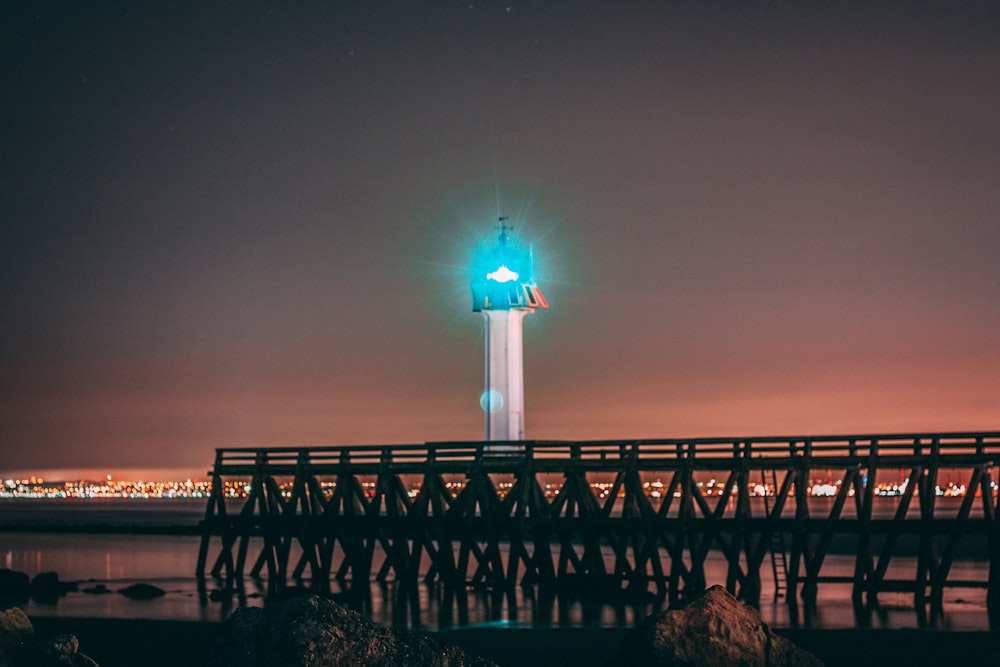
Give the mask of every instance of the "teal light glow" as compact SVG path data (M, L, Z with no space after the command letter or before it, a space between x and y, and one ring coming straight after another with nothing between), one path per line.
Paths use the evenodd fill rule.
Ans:
M502 224L505 218L500 218L494 243L482 242L474 254L471 269L471 287L474 312L496 310L547 308L547 303L533 280L533 260L531 246L522 243L512 234L513 229Z
M481 395L479 403L482 410L491 414L499 412L502 408L504 403L503 397L501 393L493 390L487 390Z
M428 304L436 308L442 320L448 323L440 333L450 335L461 330L456 325L470 309L475 312L515 308L541 308L533 292L540 289L546 300L578 285L577 280L568 262L579 255L579 240L572 237L564 238L563 220L557 215L545 210L535 182L503 190L492 171L479 182L448 191L437 210L428 209L421 217L421 223L408 229L406 242L414 247L412 270L422 281ZM523 248L531 261L530 277L506 257L497 263L484 261L490 250L496 250L501 230L507 238L507 245ZM485 274L495 272L501 265L518 274L518 278L507 283L487 279ZM547 317L535 319L526 326L536 331L549 328L556 320ZM529 296L523 286L535 285Z
M501 265L498 269L487 274L485 278L501 283L511 282L518 279L519 275L517 272L512 271L505 265Z

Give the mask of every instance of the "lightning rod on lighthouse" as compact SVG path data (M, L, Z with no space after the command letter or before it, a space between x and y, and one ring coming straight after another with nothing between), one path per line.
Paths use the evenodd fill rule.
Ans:
M524 317L539 308L548 308L548 304L534 280L531 248L520 243L511 235L512 229L504 224L505 216L498 219L495 242L481 244L474 257L471 283L473 312L481 312L485 321L485 389L479 402L485 414L485 441L515 441L524 439L524 403L522 325Z

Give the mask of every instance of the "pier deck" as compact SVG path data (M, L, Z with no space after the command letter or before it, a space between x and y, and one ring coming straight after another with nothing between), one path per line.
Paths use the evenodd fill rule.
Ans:
M761 568L769 568L774 596L811 601L823 583L850 583L856 604L876 604L879 592L912 592L915 605L940 605L945 587L986 587L992 613L1000 609L1000 531L994 463L1000 456L1000 432L565 442L537 441L291 448L217 449L211 494L203 522L198 574L232 579L264 576L277 588L291 579L308 580L316 590L370 580L437 581L456 586L574 585L661 596L680 604L706 588L705 561L710 550L725 554L728 590L754 604L762 595ZM962 581L951 575L957 553L972 548L990 560L987 581ZM834 544L855 556L854 576L837 578L824 572L824 560ZM900 576L890 565L902 549L917 555L916 571ZM876 499L892 496L890 513L876 511Z

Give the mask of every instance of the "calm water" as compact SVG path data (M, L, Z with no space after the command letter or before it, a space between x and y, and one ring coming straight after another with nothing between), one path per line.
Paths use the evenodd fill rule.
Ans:
M24 608L29 615L200 620L222 621L233 607L201 597L195 573L200 537L191 536L125 535L94 535L0 532L0 566L34 575L55 570L63 581L81 581L80 589L102 584L115 591L137 582L153 583L168 593L154 601L135 601L116 594L96 595L73 591L50 605L31 600ZM586 600L563 597L543 599L517 588L511 595L468 590L455 592L421 585L414 591L401 591L391 584L383 586L373 582L370 595L351 603L379 623L431 629L484 624L531 626L628 627L655 610L652 604ZM820 584L818 604L814 610L799 608L793 617L784 601L772 602L773 583L767 560L761 572L764 593L760 612L764 620L775 627L806 626L827 628L874 627L932 627L957 630L988 630L984 588L946 589L943 614L932 619L922 618L912 607L911 594L880 594L881 609L857 618L850 604L850 585ZM203 515L205 501L152 500L134 501L0 500L0 523L28 521L36 525L61 522L195 526ZM951 573L955 579L986 580L989 565L973 556L957 561ZM854 568L853 556L830 554L825 561L823 575L850 576ZM712 553L705 564L708 584L725 583L726 563L721 553ZM896 556L888 576L904 577L916 570L916 558ZM243 604L263 605L263 592L248 578ZM220 587L209 579L203 594Z

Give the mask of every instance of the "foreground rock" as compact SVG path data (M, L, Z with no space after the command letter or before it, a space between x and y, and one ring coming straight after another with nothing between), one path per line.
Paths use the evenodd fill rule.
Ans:
M13 604L21 604L28 601L29 597L44 603L55 603L59 597L64 596L67 592L76 590L76 583L60 581L57 572L44 572L37 575L31 580L26 573L7 569L0 569L0 603Z
M76 582L68 582L60 581L57 572L45 572L37 575L30 581L30 593L32 598L41 602L46 602L53 603L60 597L65 596L67 592L78 590Z
M278 665L289 667L330 667L345 665L374 667L404 665L411 667L487 667L496 664L484 659L468 656L458 647L440 643L420 635L385 628L331 601L314 596L295 598L263 608L241 608L234 612L224 626L212 664L219 667L260 667Z
M74 635L62 635L46 640L39 640L29 619L19 607L0 611L0 667L100 667L91 658L79 652L79 642Z
M814 656L781 637L773 634L754 609L740 602L721 586L713 586L701 597L682 609L662 612L646 618L626 636L620 649L608 665L634 664L661 667L821 667L823 663Z
M28 575L25 573L4 568L0 570L0 600L8 600L18 602L22 602L28 600L30 589L30 581Z
M120 594L128 598L136 600L149 600L164 596L166 591L156 586L145 583L138 583L119 590Z

